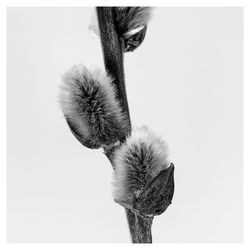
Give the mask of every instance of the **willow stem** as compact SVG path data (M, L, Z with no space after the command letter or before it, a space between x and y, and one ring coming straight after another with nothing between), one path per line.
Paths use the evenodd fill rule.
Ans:
M116 31L115 26L113 15L112 7L97 7L97 13L99 24L100 33L103 53L104 55L104 60L105 68L108 74L110 74L113 78L113 83L117 91L117 97L122 107L124 112L126 112L130 127L131 129L131 124L126 92L124 72L123 61L123 40L118 35Z
M153 217L145 217L138 214L126 208L126 213L130 231L132 244L133 243L152 243L152 238L151 229L152 225Z
M131 124L126 92L123 61L123 40L118 35L116 31L115 26L112 7L97 7L97 12L100 34L106 72L113 77L113 82L114 86L117 91L117 97L123 110L127 114L127 118L129 122L130 129L129 134L131 130ZM151 228L153 218L143 217L137 214L126 208L125 207L132 243L152 243ZM120 138L121 141L125 140L125 138ZM110 159L108 155L106 156Z

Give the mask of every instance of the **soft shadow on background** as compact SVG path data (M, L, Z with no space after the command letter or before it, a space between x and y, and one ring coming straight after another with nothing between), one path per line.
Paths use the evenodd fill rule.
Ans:
M170 156L176 167L175 176L176 188L173 203L164 214L155 218L153 226L153 238L155 243L177 243L238 242L242 241L242 164L242 8L192 8L156 8L144 42L137 51L125 55L125 75L132 122L134 126L145 124L163 136L170 146ZM100 40L87 29L94 8L23 8L8 8L7 33L8 61L8 153L7 184L7 229L8 243L130 243L128 228L123 208L113 202L111 187L112 177L112 167L100 150L91 150L83 147L71 134L64 120L57 101L58 90L62 74L75 63L82 63L91 68L96 66L104 68Z

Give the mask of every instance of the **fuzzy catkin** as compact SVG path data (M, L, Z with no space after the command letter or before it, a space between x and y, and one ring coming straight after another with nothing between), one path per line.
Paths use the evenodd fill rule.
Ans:
M149 21L151 17L151 7L115 7L114 10L115 21L117 28L118 32L121 36L128 32L141 26L146 26Z
M121 138L125 137L129 129L129 125L126 116L123 112L116 98L116 92L112 84L112 80L106 73L96 70L91 72L85 67L81 65L76 65L63 75L63 85L61 86L60 101L61 107L65 117L72 131L85 146L92 148L97 148L107 146L117 142Z
M113 160L115 169L113 185L114 189L114 199L119 202L132 203L135 198L138 198L145 188L162 170L166 169L170 166L170 162L168 158L168 147L163 140L152 132L145 126L132 130L131 134L121 146L114 154L114 158Z

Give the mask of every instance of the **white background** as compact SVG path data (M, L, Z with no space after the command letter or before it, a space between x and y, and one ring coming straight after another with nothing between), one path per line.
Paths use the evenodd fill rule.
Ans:
M177 242L238 242L242 240L242 8L156 8L143 45L134 52L125 55L125 71L128 98L133 125L146 124L165 138L170 146L170 156L176 167L175 176L176 188L173 203L163 215L155 218L153 226L153 239L155 243ZM111 189L112 169L106 157L98 150L90 150L83 147L71 134L62 116L57 101L58 87L61 82L61 74L75 63L82 63L90 67L104 67L100 42L88 29L92 8L8 8L8 74L8 176L7 183L8 241L19 243L110 243L130 242L124 210L113 202Z

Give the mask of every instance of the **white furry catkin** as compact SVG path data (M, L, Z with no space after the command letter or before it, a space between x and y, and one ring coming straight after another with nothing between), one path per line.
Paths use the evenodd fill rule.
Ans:
M119 103L116 98L115 88L112 85L112 80L106 73L96 70L91 72L85 67L81 65L75 65L63 76L63 85L61 86L60 101L61 107L65 117L73 133L81 143L90 148L98 148L103 146L107 146L116 142L123 136L125 137L129 128L128 122L125 115L123 113Z
M134 199L139 197L144 190L144 187L148 185L162 170L166 169L170 166L170 162L168 158L168 147L163 140L152 132L145 126L132 130L131 136L128 136L120 148L115 151L113 160L115 169L113 185L114 189L113 194L116 201L121 203L132 204Z
M119 37L123 39L124 45L123 52L133 51L140 46L143 41L144 40L148 23L150 21L152 13L152 7L112 7L113 14L116 31ZM100 38L100 30L98 25L96 11L92 16L91 21L88 28L96 35Z
M126 34L124 33L130 32L135 29L142 26L146 26L150 20L151 16L152 8L150 7L117 7L115 8L114 9L114 15L116 24L118 28L118 31L122 34Z
M142 43L145 37L146 32L148 23L151 17L152 8L150 7L115 7L117 8L113 8L114 18L115 22L116 30L119 36L123 38L124 44L123 51L126 52L133 51L139 47Z
M151 18L152 7L113 7L114 13L115 22L117 29L118 34L121 36L127 36L125 37L131 36L140 31L143 27L147 25ZM100 33L98 25L96 12L94 11L92 15L88 29L94 32L95 35L100 36Z

